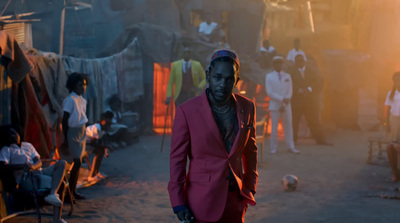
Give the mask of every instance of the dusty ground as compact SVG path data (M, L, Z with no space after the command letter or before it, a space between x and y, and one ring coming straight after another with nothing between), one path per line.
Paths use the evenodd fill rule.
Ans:
M296 148L302 151L301 155L295 155L287 152L282 142L277 154L272 156L266 151L263 163L260 164L258 170L260 175L256 197L257 205L249 208L246 217L246 222L255 223L274 222L313 222L334 223L343 222L359 223L400 222L400 200L380 198L385 195L392 195L395 188L400 186L390 182L390 172L385 160L381 160L381 165L366 165L367 145L366 139L370 132L336 131L328 136L335 145L331 147L314 145L310 139L301 139ZM166 148L160 153L161 136L140 136L140 142L128 148L118 150L111 154L109 158L105 159L101 170L110 176L108 180L81 190L89 198L75 206L75 211L71 217L63 216L69 223L93 222L142 222L146 223L155 222L178 222L171 209L168 194L166 189L169 178L169 153L170 137L166 137ZM283 192L281 185L281 178L288 173L298 176L300 183L296 191L291 193ZM19 218L16 222L33 222L32 218ZM265 146L268 150L268 139ZM47 218L42 222L50 222ZM65 211L70 207L66 206Z

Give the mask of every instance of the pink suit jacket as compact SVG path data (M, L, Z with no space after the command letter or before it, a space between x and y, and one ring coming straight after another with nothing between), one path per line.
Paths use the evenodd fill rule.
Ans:
M240 189L240 193L250 205L255 205L256 202L251 191L255 192L258 178L257 167L257 147L255 141L255 107L253 102L242 96L233 94L235 102L236 111L239 124L239 129L236 138L229 154L226 149L222 136L215 121L207 99L206 90L203 94L190 100L179 106L178 106L172 131L172 137L170 159L170 181L168 185L168 190L170 197L172 207L183 205L187 205L197 220L210 221L218 221L222 215L224 210L227 198L229 182L227 179L230 168L235 177ZM190 163L188 172L186 174L187 158L189 158Z

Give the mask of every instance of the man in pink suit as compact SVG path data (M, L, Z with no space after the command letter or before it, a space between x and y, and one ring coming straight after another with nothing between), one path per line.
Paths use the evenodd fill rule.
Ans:
M236 54L227 50L219 50L214 53L211 59L210 65L206 73L206 79L209 86L201 95L186 102L177 107L176 116L173 127L170 160L170 180L168 189L172 206L179 220L186 223L195 222L244 222L244 217L248 204L252 205L256 204L254 197L258 178L257 167L257 147L255 141L255 107L252 101L242 96L232 93L239 79L239 68L240 64ZM188 158L189 160L189 168L186 172Z

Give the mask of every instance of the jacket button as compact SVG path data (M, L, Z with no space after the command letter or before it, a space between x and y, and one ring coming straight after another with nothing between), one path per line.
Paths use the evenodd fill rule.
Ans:
M242 115L244 112L244 110L242 108L240 112Z

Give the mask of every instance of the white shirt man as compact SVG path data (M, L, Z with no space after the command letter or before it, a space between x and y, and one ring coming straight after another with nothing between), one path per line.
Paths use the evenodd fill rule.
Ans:
M86 143L88 144L90 144L94 141L92 140L97 140L103 137L105 133L105 131L102 131L101 125L98 123L91 125L86 127Z
M21 142L21 146L20 147L15 144L11 144L10 146L6 146L1 149L0 154L0 161L6 162L4 163L6 164L25 164L27 163L34 164L34 158L36 157L40 160L40 156L37 152L33 145L27 142ZM24 173L23 169L20 171L16 171L15 176L16 174L16 182L19 184Z
M305 61L307 61L307 59L304 52L301 49L297 50L294 48L293 49L289 51L287 56L286 60L290 61L295 62L295 59L298 54L304 55L303 56Z
M272 53L276 50L275 49L273 46L269 46L267 50L263 45L260 49L260 52Z
M21 142L20 146L13 144L1 148L0 155L0 161L5 163L7 165L17 165L28 164L33 165L39 161L40 161L40 156L32 144L27 142ZM41 179L39 181L47 186L47 182L51 185L51 189L50 194L45 197L44 200L49 203L57 207L62 206L62 202L59 198L59 195L56 193L61 182L63 178L65 170L65 163L66 162L62 161L57 164L53 165L43 169L41 168L35 169L40 171L40 175L36 175ZM22 188L31 188L31 182L29 182L29 179L24 177L27 172L23 169L14 172L15 179L17 184ZM59 181L55 181L53 177L58 177Z
M216 28L218 24L214 22L206 23L208 22L202 22L199 27L199 33L201 33L206 35L210 35Z
M269 108L271 115L271 131L270 148L271 154L275 154L277 150L278 144L278 138L277 131L280 118L282 118L282 122L285 135L285 140L290 151L294 153L299 153L299 151L295 149L294 144L293 138L292 119L292 114L291 109L290 100L292 96L292 82L290 74L286 73L282 71L283 58L280 56L275 56L273 60L274 71L266 75L266 79L265 84L267 93L270 97Z
M390 98L391 91L389 91L386 99L385 104L386 106L390 106L391 107L390 114L394 116L400 116L400 92L397 90L395 90L395 93L392 101Z
M188 68L188 71L191 67L191 60L187 61L186 60L182 60L182 72L185 73L186 73Z

